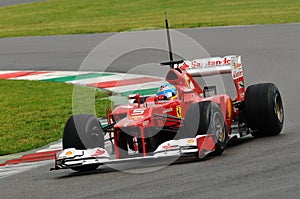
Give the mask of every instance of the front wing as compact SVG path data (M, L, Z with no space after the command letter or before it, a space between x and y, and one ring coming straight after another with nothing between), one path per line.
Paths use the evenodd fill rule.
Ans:
M195 156L200 159L204 159L207 155L215 151L215 144L214 140L213 135L199 135L194 138L187 138L176 140L170 140L163 143L150 155L144 156L134 156L122 159L116 159L113 155L109 155L108 150L101 148L96 148L83 150L79 150L72 148L66 149L56 154L55 161L55 166L50 170L69 169L89 165L109 165L122 163L133 162L150 162L159 164L163 162L162 159L178 159L184 157Z

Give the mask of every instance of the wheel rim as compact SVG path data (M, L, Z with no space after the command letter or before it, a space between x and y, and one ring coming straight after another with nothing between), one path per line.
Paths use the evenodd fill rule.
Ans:
M216 112L213 117L213 126L215 135L217 139L217 141L218 141L222 143L225 141L225 128L223 118L221 114L217 112Z
M96 126L91 127L88 131L88 134L92 136L99 136L99 128Z
M92 119L90 119L86 125L86 133L88 136L97 137L101 135L99 133L101 132L100 127L97 122L98 121L96 121Z
M83 140L82 141L86 148L104 147L103 142L103 137L102 130L97 120L92 118L92 119L90 118L86 124L85 132L86 134L86 138Z
M279 122L282 123L283 121L283 117L284 117L282 101L280 95L277 93L276 92L275 99L275 106L274 108L275 114Z

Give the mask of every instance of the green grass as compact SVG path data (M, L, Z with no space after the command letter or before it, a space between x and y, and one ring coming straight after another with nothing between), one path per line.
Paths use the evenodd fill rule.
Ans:
M212 26L242 25L251 24L270 24L279 23L300 22L300 0L199 0L141 0L137 1L129 0L47 0L49 1L1 7L0 8L0 37L30 36L35 35L47 35L87 33L125 31L137 29L152 28L160 28L164 27L164 11L167 11L170 22L171 28L182 28Z
M62 132L66 121L72 114L72 104L73 90L74 86L69 84L34 81L6 80L0 80L0 108L1 112L0 117L0 155L4 155L19 152L25 151L43 146L51 142L59 140L62 136ZM95 93L94 89L86 87L75 87L84 93L80 98L89 100L83 100L85 104L84 109L77 112L93 114L96 109L98 116L105 115L105 111L106 107L110 106L110 101L106 100L101 100L101 98L106 97L107 93ZM93 97L85 98L92 93Z

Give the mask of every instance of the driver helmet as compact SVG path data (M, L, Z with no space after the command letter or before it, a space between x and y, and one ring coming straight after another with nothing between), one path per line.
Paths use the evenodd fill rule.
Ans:
M157 93L157 96L163 96L168 99L170 100L175 98L177 95L177 91L175 87L169 83L165 83L161 85Z

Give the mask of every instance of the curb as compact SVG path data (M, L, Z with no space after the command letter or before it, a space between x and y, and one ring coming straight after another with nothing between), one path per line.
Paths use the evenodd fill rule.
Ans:
M41 161L54 159L56 153L62 150L61 141L61 140L54 142L47 145L41 148L15 154L12 154L0 157L0 167L6 166L19 164L20 163L33 162L37 162Z
M47 160L54 159L56 152L58 152L61 150L52 150L54 151L50 151L40 152L32 154L28 154L24 155L19 158L14 159L10 160L8 160L0 165L1 166L13 165L21 163L34 162L42 161Z

